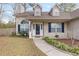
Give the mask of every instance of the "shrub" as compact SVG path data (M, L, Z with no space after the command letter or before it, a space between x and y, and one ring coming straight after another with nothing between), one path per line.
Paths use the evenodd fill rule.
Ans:
M27 36L28 38L29 34L25 31L21 31L19 32L21 36Z
M66 46L63 42L62 44L61 42L60 47L62 50L65 50Z
M48 40L50 38L48 37L44 37L43 40Z
M66 44L60 42L53 38L46 37L42 39L46 40L45 41L54 46L61 49L72 53L79 54L79 47L73 47L69 46Z
M50 44L52 44L52 39L50 38L46 38L46 41Z
M57 47L59 43L60 42L55 41L57 40L52 40L54 46Z
M79 54L79 48L75 47L77 48L73 48L71 52L74 53Z
M72 51L72 47L71 47L67 45L65 49L65 51L67 51L71 52Z

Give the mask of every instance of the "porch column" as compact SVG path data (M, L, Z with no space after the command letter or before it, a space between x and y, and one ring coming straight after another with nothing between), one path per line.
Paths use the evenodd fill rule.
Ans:
M29 38L32 38L31 31L31 21L29 21Z

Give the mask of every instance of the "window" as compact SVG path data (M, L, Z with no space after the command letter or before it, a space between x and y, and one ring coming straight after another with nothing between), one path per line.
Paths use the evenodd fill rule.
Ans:
M35 16L41 16L41 12L39 11L35 11L34 17Z
M20 27L20 31L23 31L28 32L29 30L29 24L26 20L22 20L24 21L21 21Z
M49 32L64 32L64 23L49 23Z
M36 8L34 14L34 16L41 16L41 9L40 8Z

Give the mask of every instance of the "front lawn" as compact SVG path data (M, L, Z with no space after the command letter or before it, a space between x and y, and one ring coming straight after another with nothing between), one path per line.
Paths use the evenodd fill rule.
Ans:
M4 56L12 56L10 55L15 56L45 56L45 54L36 47L32 39L29 39L21 37L0 37L0 57L1 55Z

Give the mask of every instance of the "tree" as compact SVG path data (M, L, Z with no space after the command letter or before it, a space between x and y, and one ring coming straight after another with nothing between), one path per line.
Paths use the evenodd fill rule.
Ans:
M69 12L73 11L76 7L76 4L74 3L60 3L59 5L61 10L64 12Z
M24 10L26 13L26 9L30 7L27 6L31 6L32 8L36 5L38 4L35 3L22 3L23 8L24 6Z
M24 7L24 11L25 13L28 6L27 5L29 4L25 3L20 4Z
M0 24L2 21L3 13L2 4L0 4Z
M38 4L36 3L29 3L29 6L33 7Z

